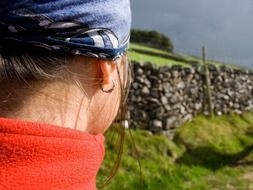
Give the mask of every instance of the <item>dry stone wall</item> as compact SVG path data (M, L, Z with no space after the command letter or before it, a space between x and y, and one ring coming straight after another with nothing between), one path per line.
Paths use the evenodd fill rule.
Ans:
M133 127L141 128L149 130L154 133L162 133L169 137L173 136L173 131L182 124L186 122L191 121L193 117L201 113L208 114L204 86L205 82L205 77L200 66L185 68L178 66L170 66L156 67L150 63L133 63L134 78L128 100L128 115ZM216 115L228 114L235 112L239 114L245 111L253 110L253 72L249 70L241 70L222 67L209 66L211 85L213 109Z

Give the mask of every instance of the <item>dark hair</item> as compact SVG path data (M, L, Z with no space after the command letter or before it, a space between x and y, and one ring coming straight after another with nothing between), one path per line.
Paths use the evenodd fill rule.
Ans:
M68 70L67 66L70 60L74 58L73 55L61 54L56 53L36 47L32 48L25 46L20 46L14 43L6 43L0 42L0 85L5 85L6 87L6 82L13 80L16 81L20 81L25 83L29 83L29 81L38 81L58 79L62 78L63 74ZM123 150L123 146L125 133L125 128L122 123L125 119L125 108L127 97L132 79L132 70L131 63L128 61L127 54L123 55L124 68L124 72L123 76L120 75L118 65L117 70L119 81L123 81L123 83L120 83L121 97L120 109L118 111L118 115L116 118L117 123L118 121L122 125L117 125L120 138L118 138L119 144L117 157L115 162L112 168L109 176L105 182L102 186L107 185L115 175L118 169L120 163Z
M48 80L58 78L62 72L66 71L66 59L70 58L70 55L62 54L62 55L51 52L44 49L36 48L37 47L31 48L26 47L28 46L23 46L23 47L16 43L11 42L7 43L0 44L0 81L5 80L21 80L25 81L34 80L42 80L40 79Z

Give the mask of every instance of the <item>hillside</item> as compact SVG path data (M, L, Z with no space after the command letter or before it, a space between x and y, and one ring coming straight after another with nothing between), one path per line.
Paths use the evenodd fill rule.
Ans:
M131 43L130 45L129 52L129 56L131 61L144 62L151 62L158 65L181 65L185 67L188 67L202 62L201 58L199 57L194 56L181 53L172 53L142 45L141 44ZM238 68L239 67L231 64L220 62L221 61L208 60L207 63L213 65L220 66L224 65L228 67L234 68Z
M253 159L253 113L249 112L240 116L236 115L230 116L215 117L211 119L201 116L196 117L193 121L184 125L176 131L176 135L173 141L161 135L151 135L150 132L137 130L132 131L140 156L140 160L142 168L142 178L139 174L139 170L136 153L133 149L131 143L128 131L127 133L122 162L117 175L110 185L103 189L108 190L116 190L121 189L142 190L249 190L253 189L253 169L252 165ZM108 175L116 154L116 149L117 145L113 140L113 129L106 134L106 158L100 171L98 181L98 186L102 183Z
M176 128L173 127L174 136L169 138L165 136L163 132L158 132L154 134L147 130L142 130L138 129L132 130L132 134L135 141L138 152L137 153L133 147L132 139L127 128L122 161L117 174L110 184L102 189L109 190L127 189L136 190L234 190L253 190L253 112L249 112L239 115L230 113L230 115L215 116L211 118L206 117L200 114L194 114L194 119ZM158 66L161 65L180 65L188 67L202 61L200 58L179 53L171 53L157 49L133 43L130 46L129 56L132 61L145 62L151 62ZM138 71L135 75L141 83L135 83L135 92L140 91L145 83L151 92L155 92L156 84L167 84L164 75L150 68L154 68L160 71L166 67L158 68L152 64L136 64L134 70ZM106 134L106 156L98 176L97 180L98 187L104 182L109 175L118 151L118 139L116 134L118 130L112 127ZM145 110L143 105L147 104L151 111L152 119L154 119L159 110L157 105L161 102L155 98L156 94L148 96L146 100L138 97L143 95L140 93L130 93L135 100L132 107L137 111L138 108L136 99L140 100L140 109ZM237 91L234 84L242 84L250 88L245 81L253 81L242 76L244 82L233 82L233 80L224 80L224 84L228 85L228 81L232 84L233 90ZM179 100L173 98L179 96L169 93L168 100L175 104L175 109L177 109ZM208 60L208 64L221 65L225 65L229 67L236 67L231 65L215 61ZM173 69L178 68L183 71L191 71L197 68L184 68L176 67L172 69L178 80L177 72ZM150 76L150 79L144 75L145 68L156 77ZM170 88L170 92L178 92L177 88L183 89L181 82L181 87ZM149 121L147 115L135 112L137 116L143 115L143 118ZM140 158L141 168L141 176L139 168L137 159ZM194 97L199 100L198 96L201 92L197 90ZM213 77L216 84L220 87L220 83L215 80L219 77ZM189 85L190 89L184 92L192 92L193 86ZM196 86L201 88L200 82L194 82ZM218 101L217 105L224 104L223 101ZM192 76L189 80L201 77ZM190 98L189 103L197 102ZM161 92L166 92L163 88L159 87ZM143 65L144 68L136 67L136 65ZM220 92L214 88L216 95ZM228 99L228 96L220 96L223 98ZM152 129L148 124L148 129ZM169 76L174 75L171 72ZM176 113L173 109L171 112ZM239 91L243 91L241 87ZM189 97L193 97L191 93ZM246 96L241 96L245 99Z

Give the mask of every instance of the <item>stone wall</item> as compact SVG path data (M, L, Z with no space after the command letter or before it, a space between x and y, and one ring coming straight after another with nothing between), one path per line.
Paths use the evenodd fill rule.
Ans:
M143 128L151 131L154 133L162 133L170 137L173 135L173 131L183 123L192 120L193 117L200 113L208 114L208 108L206 101L204 86L205 77L200 66L188 68L183 68L179 66L170 66L156 67L150 63L133 63L134 79L130 92L128 102L128 115L133 127ZM249 70L240 70L222 67L209 66L211 82L213 109L216 115L228 114L232 112L235 112L239 114L244 111L253 110L253 72Z

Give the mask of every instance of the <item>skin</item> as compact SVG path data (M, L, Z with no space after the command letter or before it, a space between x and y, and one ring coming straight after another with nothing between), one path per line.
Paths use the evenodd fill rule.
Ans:
M37 83L39 82L31 82L27 85L21 85L16 82L10 83L9 87L4 92L0 93L0 98L4 97L7 99L2 101L1 108L9 108L0 110L0 117L7 117L21 120L37 122L55 125L74 129L93 134L104 133L109 127L115 118L120 104L120 81L119 81L115 62L111 61L103 61L96 59L83 57L79 56L80 57L75 57L69 65L69 72L65 75L63 80L59 80ZM102 81L102 87L106 90L112 88L113 80L115 84L115 89L110 93L105 93L99 88ZM117 60L121 77L123 72L123 65L121 60Z

